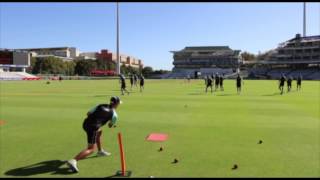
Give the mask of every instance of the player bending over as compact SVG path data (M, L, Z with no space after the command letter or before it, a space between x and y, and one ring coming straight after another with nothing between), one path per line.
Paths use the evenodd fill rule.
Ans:
M102 148L101 139L102 131L101 127L108 123L109 128L115 127L114 126L118 118L116 111L117 108L121 102L119 97L115 96L110 99L110 104L100 104L95 107L92 109L87 113L87 117L84 121L82 126L87 135L87 141L88 145L86 149L83 150L72 159L67 161L68 166L75 172L79 172L79 169L77 167L77 162L82 159L86 158L88 155L92 154L95 150L97 144L98 150L97 156L108 156L112 154L106 151Z

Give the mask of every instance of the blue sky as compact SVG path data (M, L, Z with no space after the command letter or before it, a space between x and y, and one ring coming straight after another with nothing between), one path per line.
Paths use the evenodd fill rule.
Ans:
M255 53L262 52L276 47L279 43L294 37L296 33L302 33L302 3L120 3L120 52L137 57L143 60L144 64L154 68L171 70L173 59L170 50L180 50L187 46L216 46L227 45L234 49ZM100 51L100 49L108 49L115 52L116 48L116 3L104 3L0 3L0 48L23 48L69 46L77 47L81 52L94 51ZM307 3L307 35L320 35L320 3Z

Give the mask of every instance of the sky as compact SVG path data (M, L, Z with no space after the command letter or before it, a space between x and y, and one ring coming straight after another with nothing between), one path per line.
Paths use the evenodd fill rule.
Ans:
M302 34L303 10L303 3L194 3L138 3L119 3L120 33L120 53L133 56L142 60L145 66L150 66L156 69L172 70L173 59L172 50L180 50L187 46L228 46L232 49L250 52L255 54L275 48L281 43L292 38L298 33ZM112 2L98 3L0 3L0 48L7 48L11 49L18 48L59 47L65 46L76 47L82 52L91 52L106 49L116 53L116 3ZM320 35L320 3L310 2L307 6L307 35Z

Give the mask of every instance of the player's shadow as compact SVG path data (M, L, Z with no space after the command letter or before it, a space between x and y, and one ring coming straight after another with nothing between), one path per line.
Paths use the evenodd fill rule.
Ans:
M218 94L215 96L235 96L239 94L237 94Z
M188 95L203 95L207 93L203 92L205 93L201 92L198 92L194 93L188 93Z
M264 96L280 96L282 94L279 92L271 94L269 94L261 95Z
M111 94L105 94L101 95L95 95L92 97L109 97L114 95Z
M61 175L65 175L74 174L72 171L68 166L62 167L60 167L66 163L65 161L57 160L48 160L50 161L45 161L30 165L23 167L18 168L10 170L6 172L5 171L5 175L12 176L30 176L47 173L51 173L53 175L57 174Z

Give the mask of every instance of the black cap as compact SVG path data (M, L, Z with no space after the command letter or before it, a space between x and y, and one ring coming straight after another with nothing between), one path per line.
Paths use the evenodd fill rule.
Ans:
M113 96L112 98L111 96L110 102L113 104L121 104L122 102L118 96Z

